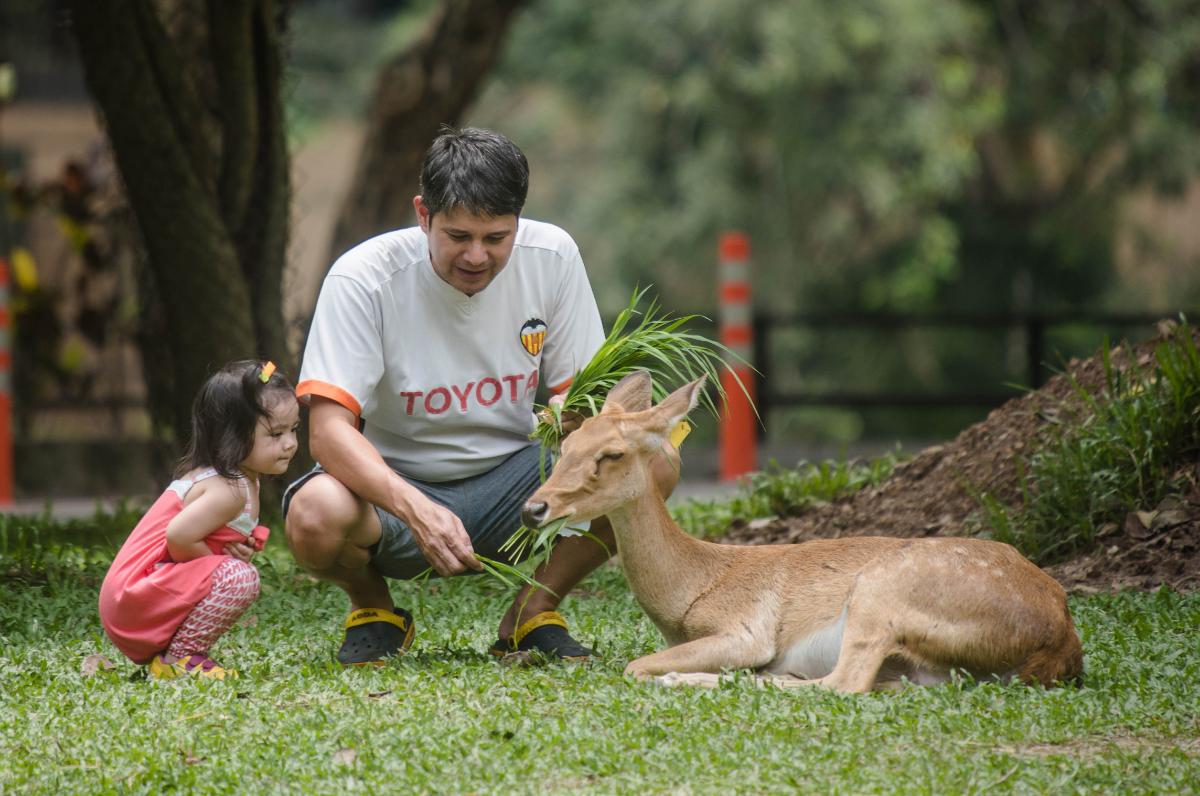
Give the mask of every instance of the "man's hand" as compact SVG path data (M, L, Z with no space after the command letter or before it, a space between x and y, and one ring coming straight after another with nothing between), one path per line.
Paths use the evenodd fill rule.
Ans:
M227 554L236 559L248 563L256 551L253 545L241 542L231 542L225 546L224 550Z
M572 410L562 411L560 417L560 426L562 433L562 439L579 428L584 419L584 415ZM565 394L558 394L550 397L548 404L551 407L564 405L565 401Z
M405 518L419 549L425 558L439 575L448 576L464 572L468 569L483 571L483 566L475 556L469 537L459 517L444 507L422 496L423 500L413 505Z

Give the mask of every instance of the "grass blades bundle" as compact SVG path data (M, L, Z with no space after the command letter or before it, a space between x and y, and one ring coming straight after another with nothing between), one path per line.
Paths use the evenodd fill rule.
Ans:
M545 448L556 451L561 443L563 414L574 413L586 418L598 413L607 394L616 383L629 374L639 370L647 370L652 374L654 402L659 401L676 387L705 375L714 391L701 393L700 401L715 417L719 412L713 396L724 399L720 375L725 358L741 359L722 344L685 328L689 322L706 318L695 314L673 317L662 311L656 299L651 298L645 311L637 310L650 288L635 290L628 306L618 315L604 343L590 361L574 376L563 403L542 407L538 413L539 422L531 436ZM640 316L640 322L627 330L636 316ZM738 380L738 386L747 394L746 387Z
M531 436L546 449L557 452L563 436L563 416L573 414L586 418L598 413L608 392L624 377L639 370L651 372L653 399L656 403L678 386L704 375L714 391L701 393L700 402L716 417L719 410L713 395L723 400L725 396L720 377L725 358L740 359L724 345L685 328L688 323L704 317L696 314L673 317L662 311L656 299L650 298L645 311L637 309L650 289L635 289L628 306L619 313L604 343L589 362L574 377L562 403L541 407L538 413L539 422ZM501 549L519 560L527 557L536 567L546 560L564 523L557 521L539 530L521 526ZM749 394L739 378L736 383L744 393ZM636 315L641 320L630 329Z
M538 582L522 569L507 562L489 558L475 552L475 557L482 564L484 573L501 582L510 588L517 589L519 584L526 584L538 589L544 589L552 594L556 594L551 589ZM424 585L433 577L434 571L432 567L428 567L410 580L415 583ZM506 549L518 537L515 533L501 550ZM561 523L554 527L555 534L561 526Z
M514 560L524 560L528 557L539 563L547 552L565 524L565 519L557 519L538 529L531 529L523 525L500 547L500 551L506 553Z

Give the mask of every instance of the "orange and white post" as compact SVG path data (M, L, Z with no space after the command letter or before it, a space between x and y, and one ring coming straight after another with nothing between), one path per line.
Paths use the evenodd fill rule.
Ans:
M11 322L9 309L10 281L9 264L4 252L0 252L0 507L12 506L13 500L13 456L12 433Z
M757 470L757 415L754 408L752 296L751 287L750 242L743 233L732 231L722 235L719 242L719 312L720 340L737 358L730 358L722 375L722 385L725 395L719 431L720 480L734 480L747 473Z

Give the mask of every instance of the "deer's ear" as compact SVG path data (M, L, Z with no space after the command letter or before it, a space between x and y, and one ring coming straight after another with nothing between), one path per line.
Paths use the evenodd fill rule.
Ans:
M652 401L652 384L650 372L642 370L633 372L626 376L611 389L601 410L602 414L635 412L650 409Z
M687 415L697 404L702 390L706 381L706 375L677 389L661 401L653 410L658 424L669 430Z

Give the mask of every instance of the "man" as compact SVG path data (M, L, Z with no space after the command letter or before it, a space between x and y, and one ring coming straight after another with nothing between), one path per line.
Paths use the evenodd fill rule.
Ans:
M297 395L309 405L310 450L320 465L288 488L284 501L287 539L297 561L316 576L334 583L347 592L352 606L338 660L345 665L374 663L411 645L414 629L410 613L393 605L385 578L411 578L431 566L441 577L483 570L474 553L505 559L499 548L519 526L520 507L539 484L541 451L527 436L533 427L533 401L539 382L560 395L604 341L599 315L577 246L562 229L520 217L528 186L528 162L514 143L494 132L466 128L438 136L425 157L415 208L420 226L379 235L350 250L333 265L322 286L305 351ZM584 660L593 653L569 635L565 620L554 610L563 596L608 557L604 547L582 536L560 539L550 559L534 574L549 590L522 589L501 619L494 653L528 649L550 657ZM597 520L591 530L610 550L614 544L608 523ZM677 462L664 455L662 487L670 491Z

